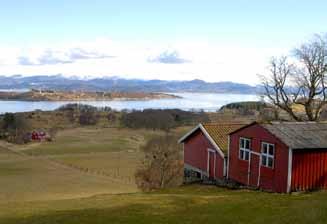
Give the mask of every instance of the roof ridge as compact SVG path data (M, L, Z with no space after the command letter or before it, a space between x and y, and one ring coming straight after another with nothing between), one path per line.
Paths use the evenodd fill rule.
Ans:
M203 123L203 125L243 125L248 124L248 122L244 122L244 123L241 122L237 123L239 122L231 123L222 123L218 122L216 123Z
M261 122L258 124L265 124L269 125L269 124L273 125L284 124L302 125L309 124L327 124L327 122L311 121L272 121L270 122Z

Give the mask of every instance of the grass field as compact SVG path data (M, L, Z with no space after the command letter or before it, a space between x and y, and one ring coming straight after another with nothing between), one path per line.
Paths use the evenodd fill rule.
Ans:
M229 190L211 186L190 185L177 188L147 193L140 193L134 183L134 171L144 157L140 148L151 136L165 134L157 131L89 127L66 130L59 132L54 142L35 143L21 146L0 142L0 224L87 224L120 223L288 223L327 223L327 192L320 192L286 195L243 190ZM173 131L180 136L190 128L184 127Z
M73 154L105 152L114 152L130 150L138 150L141 145L144 144L146 138L149 138L151 135L160 134L160 132L146 131L144 130L136 131L128 129L108 128L97 128L93 127L91 128L78 128L61 131L57 135L54 142L45 142L41 144L31 144L26 147L20 148L25 153L32 155L50 155Z
M117 179L123 183L127 183L134 184L134 174L136 169L140 164L143 158L141 152L130 152L127 151L123 152L101 153L93 153L88 155L82 154L73 155L55 156L49 157L72 167L86 171L95 173L111 177Z
M4 149L0 148L0 202L20 201L43 200L47 200L84 197L97 194L112 193L120 193L133 192L137 191L136 187L132 184L123 184L119 181L115 181L108 177L91 173L81 171L41 157L31 157L15 154Z
M105 129L93 128L78 128L59 132L57 137L54 142L35 143L21 146L13 145L2 142L0 150L0 201L7 202L18 201L47 200L73 198L85 197L100 194L110 194L136 192L138 191L134 182L134 174L135 170L142 158L142 154L139 149L146 139L155 134L162 134L158 132L146 131L141 131L136 134L131 130L126 130L109 128Z
M140 148L151 136L158 135L162 135L165 133L159 131L139 130L112 128L86 127L88 128L77 128L60 131L53 142L34 143L26 145L15 145L3 142L0 142L0 172L0 201L8 202L17 201L46 200L86 197L99 194L129 193L138 191L135 184L134 175L136 169L142 160L143 154ZM184 132L186 129L177 129L176 132Z
M126 223L301 223L327 223L327 215L326 211L327 207L327 193L323 192L319 192L308 194L288 195L246 191L244 190L227 190L215 187L193 185L174 189L150 193L140 193L116 195L100 195L88 198L46 201L20 202L0 204L0 211L1 223L12 224L51 224L58 223L81 224Z

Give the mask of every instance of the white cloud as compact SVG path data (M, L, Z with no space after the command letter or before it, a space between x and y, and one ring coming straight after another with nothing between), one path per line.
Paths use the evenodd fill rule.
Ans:
M34 66L38 65L40 66L47 65L51 65L64 64L73 63L79 60L96 59L112 58L114 56L110 56L93 50L94 51L88 51L84 49L78 48L73 48L66 51L62 51L49 49L45 49L42 53L43 54L37 56L37 58L32 58L28 56L20 56L17 58L18 62L19 65L28 66Z
M120 76L126 78L161 79L180 80L202 79L208 81L230 81L254 84L258 83L257 73L264 73L270 57L275 55L279 55L286 52L284 49L275 49L230 45L213 44L206 41L190 42L178 42L169 44L138 42L124 42L114 41L104 38L100 38L90 42L79 42L59 44L48 46L10 47L0 48L0 75L10 75L14 74L31 75L50 75L60 73L67 76L86 76L90 77L105 76Z
M173 64L178 64L191 63L191 61L181 57L178 51L174 50L165 50L165 51L153 57L149 57L148 60L148 62L153 63Z

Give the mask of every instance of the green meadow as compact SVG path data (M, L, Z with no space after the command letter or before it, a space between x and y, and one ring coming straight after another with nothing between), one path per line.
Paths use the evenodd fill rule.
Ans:
M143 193L138 190L134 182L134 175L135 171L142 161L143 157L141 146L152 136L166 134L159 131L88 127L89 128L74 128L60 131L53 142L32 143L20 146L2 142L0 144L0 224L48 224L63 223L72 224L135 223L304 223L327 223L327 192L304 193L287 195L244 190L229 190L212 186L190 185L147 193ZM173 130L179 136L190 128L185 127Z
M126 223L327 223L327 217L326 211L327 207L327 194L324 192L319 192L308 194L288 195L258 192L242 190L228 190L210 186L203 186L193 185L172 189L149 193L136 193L112 195L108 194L84 198L56 200L4 203L0 204L0 208L1 223L14 224L53 224L58 223L81 224Z

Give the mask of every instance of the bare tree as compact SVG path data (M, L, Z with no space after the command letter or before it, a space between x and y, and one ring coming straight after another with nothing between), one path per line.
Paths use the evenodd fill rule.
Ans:
M294 120L299 121L304 120L315 121L319 119L320 113L323 107L326 103L326 93L327 57L327 39L320 36L316 35L312 40L295 49L291 59L287 57L273 58L270 63L270 76L263 76L263 84L265 91L265 96L275 105L288 113ZM305 118L296 113L294 105L300 105L304 107L305 113Z
M181 146L177 142L177 138L171 135L167 135L163 137L155 137L148 142L143 148L145 155L145 159L142 166L137 171L135 175L136 179L137 186L143 190L149 190L168 187L177 185L181 184L183 175L182 152Z

